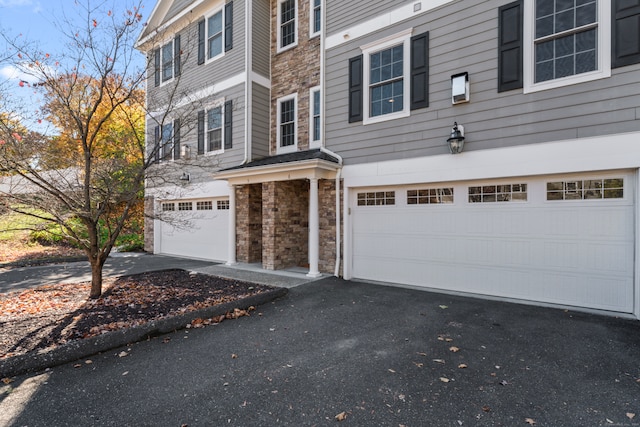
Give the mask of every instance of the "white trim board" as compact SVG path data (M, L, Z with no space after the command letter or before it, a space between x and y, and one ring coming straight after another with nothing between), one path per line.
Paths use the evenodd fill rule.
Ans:
M411 2L389 12L378 16L356 25L342 30L326 37L325 49L330 49L355 39L377 32L386 27L391 26L415 16L434 10L455 0L421 0Z
M346 188L351 187L389 185L397 185L426 182L442 182L553 174L603 170L640 168L640 132L602 136L503 148L464 152L456 155L449 154L344 166L342 173Z

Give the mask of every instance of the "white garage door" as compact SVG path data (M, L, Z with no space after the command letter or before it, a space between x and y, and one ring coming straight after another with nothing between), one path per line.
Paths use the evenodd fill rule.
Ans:
M206 199L204 200L191 200L165 201L160 204L163 216L168 218L167 222L156 220L155 226L160 228L157 253L192 258L216 261L226 261L228 257L228 232L229 204L228 199Z
M574 176L553 176L543 178L379 188L356 189L351 193L353 251L352 268L354 278L391 282L447 290L631 313L633 308L634 248L634 175L628 172Z

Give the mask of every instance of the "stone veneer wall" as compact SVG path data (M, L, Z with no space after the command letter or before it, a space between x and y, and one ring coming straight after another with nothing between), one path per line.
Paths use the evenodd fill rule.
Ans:
M236 243L237 250L236 257L239 262L253 263L260 262L262 258L262 186L259 184L241 186L236 188Z
M309 89L320 84L320 37L309 38L310 0L298 1L298 41L297 46L277 54L277 10L278 0L271 0L271 133L270 150L272 154L276 154L277 140L277 99L294 93L298 93L297 136L298 150L305 150L309 148Z
M154 253L154 220L155 212L154 208L155 204L155 200L154 197L144 197L144 250L149 253Z
M319 271L328 274L333 274L335 271L336 245L336 233L335 180L320 180L319 185L319 216L320 234L319 239L320 243L319 254ZM342 216L341 219L341 241L343 236L342 229ZM342 274L342 263L341 261L340 275ZM341 252L341 259L342 261L342 250Z
M268 182L262 184L263 215L262 220L262 262L263 268L273 270L282 269L297 266L308 266L308 207L309 199L308 182L301 180L294 181Z

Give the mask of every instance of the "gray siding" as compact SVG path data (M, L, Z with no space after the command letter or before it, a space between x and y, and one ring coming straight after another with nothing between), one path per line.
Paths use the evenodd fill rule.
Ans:
M270 9L268 0L257 0L253 2L252 33L253 70L258 73L266 77L270 77Z
M269 124L270 110L270 90L258 84L253 83L253 111L252 134L252 161L269 155L269 138L270 128Z
M220 82L244 71L245 60L244 49L245 41L244 20L244 2L236 0L233 4L233 48L218 59L201 65L197 65L197 46L198 38L197 23L208 11L203 11L201 16L194 16L188 27L180 31L182 53L181 58L182 74L178 81L179 88L175 93L182 94L188 94ZM153 76L150 72L148 84L148 97L150 101L163 98L162 93L166 93L175 83L170 83L154 88Z
M342 1L328 0L329 5L327 11L327 25L328 35L354 25L354 23L365 21L389 11L391 9L399 7L407 3L412 3L412 0L356 0Z
M610 78L527 94L520 89L502 93L497 92L497 43L498 8L508 1L491 0L480 2L460 1L381 30L376 33L341 45L327 52L326 97L326 139L328 147L342 155L348 164L448 153L446 141L454 121L464 125L466 133L465 151L535 143L640 130L640 87L637 83L640 76L640 66L636 65L612 70ZM430 31L429 108L412 111L410 117L374 124L348 123L348 59L361 53L359 46L398 32L412 26L414 34ZM470 104L452 105L450 98L450 75L467 71L470 77ZM329 17L344 14L345 2L338 2L328 10ZM387 5L397 6L398 2L387 1Z
M161 172L155 181L159 187L171 183L175 184L179 182L179 177L184 171L190 174L192 183L206 182L211 180L212 173L222 168L236 166L244 160L244 130L245 126L244 113L244 85L241 84L203 101L186 106L174 111L165 121L165 123L172 121L176 118L180 118L181 124L180 141L182 146L190 147L190 159L183 158L177 161L163 162L159 165ZM221 155L197 155L197 112L208 107L209 103L222 98L233 101L232 149L225 149ZM154 139L154 131L155 123L149 120L147 141L151 143ZM148 187L153 187L153 183L149 183Z

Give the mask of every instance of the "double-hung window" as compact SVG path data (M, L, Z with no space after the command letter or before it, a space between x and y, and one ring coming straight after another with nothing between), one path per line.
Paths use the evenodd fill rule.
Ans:
M160 158L164 160L173 160L173 124L171 123L161 125L161 133L160 154Z
M180 34L176 34L173 40L154 49L153 53L154 71L154 84L156 87L163 83L170 81L181 74L181 62L180 58L181 52Z
M277 99L277 153L283 153L295 151L297 147L297 94L293 94L288 96Z
M174 57L173 50L173 41L164 45L161 50L162 54L162 82L163 82L173 79L173 61Z
M222 54L224 50L223 47L223 11L221 10L207 18L207 59L212 59Z
M524 33L525 37L524 50L525 65L524 69L525 91L535 91L602 78L609 77L611 66L610 3L604 0L532 0L525 3Z
M222 106L217 106L219 107L212 108L207 111L207 118L206 123L207 129L206 133L207 143L207 152L214 152L222 149Z
M277 13L278 15L278 51L286 50L297 45L297 0L279 0Z
M310 106L309 110L310 114L309 118L310 120L309 126L310 146L315 147L320 146L321 142L321 94L320 87L317 86L310 89L310 96L309 100Z
M322 0L311 0L312 6L310 12L311 13L310 18L310 37L313 37L319 35L322 28L322 12L321 7Z
M363 76L364 84L364 124L371 123L408 116L410 112L409 104L410 70L410 46L411 32L408 31L376 43L362 47L364 70Z

